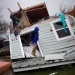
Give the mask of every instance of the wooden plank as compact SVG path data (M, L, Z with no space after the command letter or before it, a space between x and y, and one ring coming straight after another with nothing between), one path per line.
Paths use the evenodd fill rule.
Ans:
M31 25L26 14L26 12L22 11L22 13L27 24L27 26L30 26Z
M20 9L21 7L19 3L18 1L17 3L19 7Z
M45 5L45 2L35 5L28 7L23 9L24 11L28 9L30 9L43 5Z
M25 20L27 26L30 26L30 23L26 14L26 11L24 14L24 10L21 10L22 15L24 20ZM22 7L20 5L17 1L17 3L20 9Z
M31 8L37 7L43 5L45 6L45 3L41 3L30 7L28 7L22 10L22 14L24 19L26 22L27 26L30 26L31 25L26 14L27 13L23 11L27 11L29 9L33 9ZM20 9L21 7L19 3L17 3L19 7ZM16 13L15 11L14 13Z
M28 10L28 9L25 11L32 11L42 9L47 8L45 7L41 7L43 8L39 8Z
M12 13L12 12L8 7L9 12Z
M32 55L32 51L34 46L31 44L29 45L31 46L23 46L23 48L26 58L29 58L36 57ZM38 57L42 56L41 55L40 51L36 49L35 55Z
M45 5L45 2L35 5L22 9L25 11L28 9L30 9L43 5ZM17 11L14 11L15 14ZM20 8L20 3L19 6ZM17 3L19 3L18 1Z

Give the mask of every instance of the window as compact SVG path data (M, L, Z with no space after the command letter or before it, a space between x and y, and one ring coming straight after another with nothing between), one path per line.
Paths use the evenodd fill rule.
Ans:
M67 24L66 27L67 33L65 33L63 25L61 21L59 20L61 19L56 19L58 20L55 20L51 22L50 23L52 28L57 40L58 41L70 38L74 36L74 34L71 27L69 22L68 19L65 19Z

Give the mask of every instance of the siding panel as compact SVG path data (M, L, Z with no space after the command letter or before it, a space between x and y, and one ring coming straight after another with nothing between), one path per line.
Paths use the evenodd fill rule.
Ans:
M75 48L74 45L75 47L75 39L74 38L70 38L65 40L59 41L57 41L53 31L50 31L51 27L50 25L50 21L48 21L39 25L39 31L40 29L39 34L39 43L42 50L43 54L47 55L47 54L56 52L60 52L68 50L73 49Z
M14 35L15 34L10 34L10 49L11 59L16 59L25 57L24 54L21 42L19 34L16 38Z

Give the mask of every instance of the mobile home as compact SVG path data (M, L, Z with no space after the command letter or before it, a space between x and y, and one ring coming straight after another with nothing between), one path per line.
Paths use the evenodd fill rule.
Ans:
M23 14L24 14L22 18L23 20L24 25L29 25L29 26L25 28L20 30L20 36L19 34L16 38L12 32L12 22L11 24L9 36L10 44L10 54L12 62L12 67L15 73L16 72L25 71L30 70L49 67L55 66L68 64L75 63L75 19L74 17L70 15L66 15L66 20L65 18L67 25L66 27L67 33L64 32L64 29L61 22L60 23L60 18L58 17L55 18L53 17L50 18L48 13L47 10L45 3L41 3L43 4L36 5L31 7L26 8L28 9L23 9L25 10ZM39 26L39 37L38 46L36 52L36 56L33 56L31 53L33 46L30 42L29 38L30 38L31 33L37 25L38 28ZM27 17L24 17L25 16ZM71 25L72 24L74 25Z

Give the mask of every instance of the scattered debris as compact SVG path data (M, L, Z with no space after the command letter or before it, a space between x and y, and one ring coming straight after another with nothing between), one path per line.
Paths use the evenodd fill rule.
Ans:
M50 75L54 75L58 72L53 72L55 73L48 74Z

